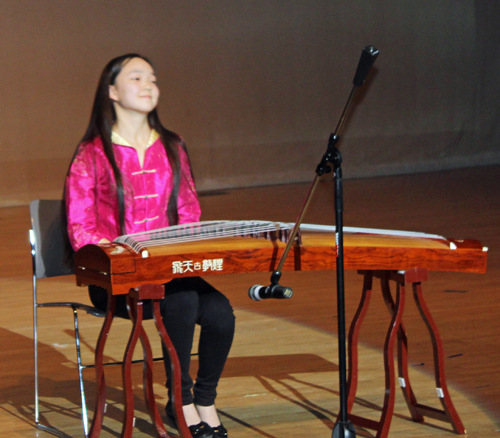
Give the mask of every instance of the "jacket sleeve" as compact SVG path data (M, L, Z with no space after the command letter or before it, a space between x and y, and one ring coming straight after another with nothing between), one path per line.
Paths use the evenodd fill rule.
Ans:
M75 251L87 244L97 244L104 236L97 235L96 198L96 173L95 158L91 147L81 145L73 161L66 179L65 190L65 196L68 230L70 241Z
M180 167L181 167L179 192L178 199L178 208L179 224L195 222L199 222L201 215L201 208L198 200L194 183L191 172L188 156L183 147L179 147L179 151Z

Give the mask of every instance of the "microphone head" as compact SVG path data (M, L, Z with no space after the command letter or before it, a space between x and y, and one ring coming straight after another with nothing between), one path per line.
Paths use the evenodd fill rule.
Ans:
M262 299L259 294L260 290L265 287L262 285L255 285L251 287L250 286L248 293L249 297L253 300L255 301L259 301L262 300Z
M250 298L255 301L260 301L266 299L287 299L293 297L293 292L291 288L279 285L280 284L275 284L267 287L260 285L255 285L250 288L248 293Z
M364 82L367 75L369 71L372 67L379 54L379 50L372 46L366 46L363 50L358 65L353 82L354 86L360 87Z

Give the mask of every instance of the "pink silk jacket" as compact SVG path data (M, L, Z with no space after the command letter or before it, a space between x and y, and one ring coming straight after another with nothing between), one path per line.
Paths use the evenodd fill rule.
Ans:
M101 140L97 138L90 142L80 145L66 180L66 204L68 223L68 232L72 246L76 250L87 244L96 244L104 238L111 241L121 234L115 181L112 169L105 155ZM166 212L169 198L173 184L173 175L161 140L156 135L145 153L144 163L141 168L136 150L132 147L116 143L113 136L113 148L116 161L122 173L125 203L125 225L127 234L161 228L169 226L168 218ZM194 184L191 175L188 158L183 148L179 147L181 170L178 204L179 224L200 221L201 211Z

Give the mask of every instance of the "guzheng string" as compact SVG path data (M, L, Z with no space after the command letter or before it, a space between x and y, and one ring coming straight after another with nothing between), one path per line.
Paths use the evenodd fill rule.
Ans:
M149 247L175 244L226 237L249 237L264 238L272 240L286 241L294 224L264 221L207 221L178 225L144 232L125 235L119 237L113 242L124 244L138 253Z
M263 221L207 221L173 226L144 232L125 235L118 237L114 242L123 244L139 253L149 247L166 245L228 237L252 237L287 242L293 228L294 224L290 223ZM345 227L344 232L358 234L372 234L422 238L448 241L442 236L424 233L403 231L363 228ZM320 231L328 233L335 233L335 226L307 224L301 224L301 231ZM449 242L451 249L457 249L453 243Z

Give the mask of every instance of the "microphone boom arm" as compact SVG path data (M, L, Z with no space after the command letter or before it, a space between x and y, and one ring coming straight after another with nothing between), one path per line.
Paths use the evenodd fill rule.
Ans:
M340 165L341 159L340 155L335 147L339 139L339 135L351 106L353 99L358 88L364 83L366 76L373 65L378 55L379 51L373 46L368 46L363 49L353 82L353 86L347 101L335 130L330 136L327 149L316 169L316 175L310 187L298 216L291 234L280 260L278 266L271 276L271 285L278 284L281 277L281 273L288 254L295 241L302 222L320 178L324 174L329 173L336 164Z

